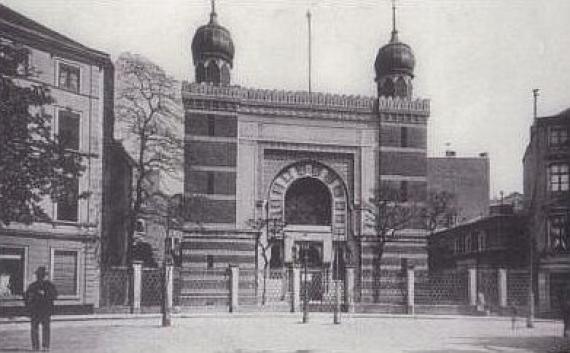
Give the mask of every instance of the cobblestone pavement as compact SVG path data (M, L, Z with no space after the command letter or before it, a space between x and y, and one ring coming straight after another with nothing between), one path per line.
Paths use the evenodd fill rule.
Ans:
M173 327L161 328L157 319L111 320L76 322L54 322L52 330L52 352L191 352L234 353L323 353L374 352L430 353L533 352L570 353L570 340L561 338L562 325L557 322L537 322L535 329L526 329L523 319L519 321L517 330L511 330L510 320L485 318L459 318L437 319L432 318L344 317L341 325L333 325L331 314L312 314L308 324L300 324L298 315L231 317L226 315L218 316L174 319ZM28 324L0 325L0 352L21 352L30 350Z

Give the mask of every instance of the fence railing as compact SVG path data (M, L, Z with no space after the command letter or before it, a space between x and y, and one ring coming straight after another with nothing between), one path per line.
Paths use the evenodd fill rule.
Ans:
M380 276L371 280L356 282L354 269L336 281L328 269L308 269L306 276L302 268L296 267L278 269L226 268L196 268L184 267L174 269L168 281L164 280L165 268L143 269L140 264L130 269L125 267L109 268L101 272L101 307L130 307L133 312L146 307L159 307L163 300L163 292L169 288L172 292L171 305L185 307L216 308L235 310L241 305L254 306L271 310L299 310L304 299L314 308L325 311L332 310L340 301L346 309L355 303L356 283L370 284L377 296L377 303L404 305L412 308L416 305L428 305L443 306L450 305L475 307L480 311L497 310L507 307L512 302L519 306L527 304L529 279L528 272L523 270L471 269L437 272L416 271L412 269L400 272L378 272ZM550 284L553 288L568 281L564 278ZM559 304L556 297L551 297L553 307Z

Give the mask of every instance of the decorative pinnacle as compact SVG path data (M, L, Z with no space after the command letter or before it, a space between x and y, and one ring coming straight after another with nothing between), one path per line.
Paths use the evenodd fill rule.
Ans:
M398 32L396 28L396 0L392 0L392 20L393 28L392 33L391 42L397 42L398 40Z
M215 0L211 0L211 8L210 19L210 23L217 23L217 14L215 10Z

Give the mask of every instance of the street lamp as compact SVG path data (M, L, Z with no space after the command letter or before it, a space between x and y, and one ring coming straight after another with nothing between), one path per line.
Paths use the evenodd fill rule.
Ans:
M308 306L308 275L307 271L308 263L309 255L308 257L309 247L309 243L307 242L303 242L302 245L303 250L304 274L304 288L303 309L303 313L302 322L304 323L308 323L309 319Z

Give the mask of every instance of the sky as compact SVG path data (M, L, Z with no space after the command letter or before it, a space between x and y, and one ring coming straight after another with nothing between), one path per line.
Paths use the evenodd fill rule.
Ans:
M458 157L474 157L483 151L489 154L491 169L491 197L522 190L522 159L532 118L532 88L539 88L538 116L552 115L570 107L570 23L570 0L398 0L397 23L400 40L412 46L416 59L414 96L431 99L431 114L428 130L428 156L442 156L446 149L456 150ZM391 29L391 0L216 0L219 23L230 30L236 49L232 82L245 87L296 90L307 90L307 9L311 8L313 35L313 91L375 96L374 62L378 49L389 41ZM2 4L86 45L109 53L114 60L124 51L141 54L154 61L177 79L194 81L190 45L195 30L209 20L210 0L0 0Z

